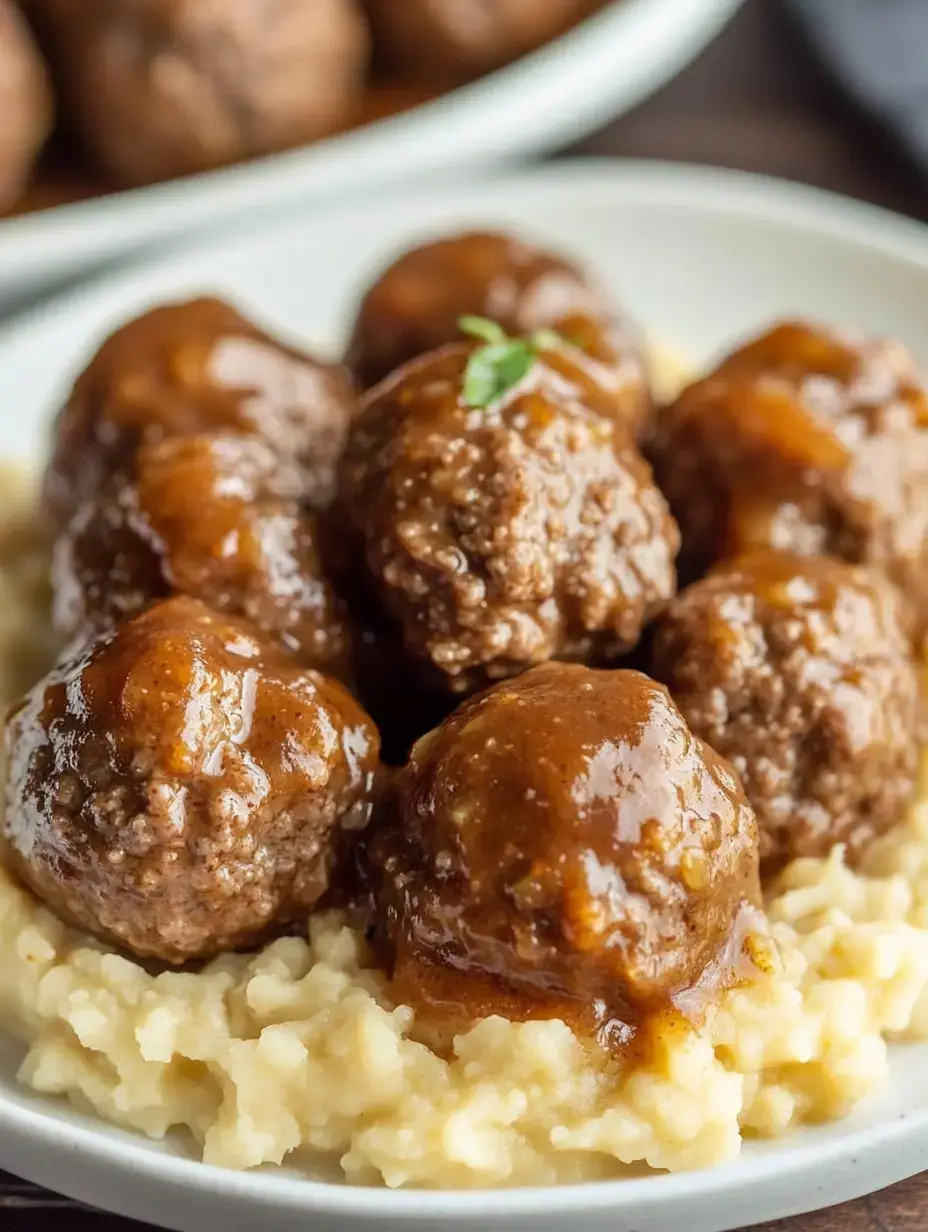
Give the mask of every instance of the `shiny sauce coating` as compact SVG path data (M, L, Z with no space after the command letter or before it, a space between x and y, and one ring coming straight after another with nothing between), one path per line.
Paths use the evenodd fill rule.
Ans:
M63 527L85 499L93 499L113 473L129 463L138 447L176 436L222 431L260 436L279 453L294 458L306 471L305 498L315 507L325 507L332 497L335 468L356 403L348 375L338 366L325 365L274 340L222 300L202 299L158 308L124 325L107 339L77 381L54 427L54 448L45 483L45 501L58 525Z
M349 673L350 632L346 609L325 574L321 559L319 515L303 507L304 474L295 459L280 456L262 438L219 433L173 437L140 447L126 473L116 475L94 501L85 502L58 539L52 570L55 625L67 636L88 624L119 620L170 594L186 594L207 602L215 611L245 618L304 663L345 679Z
M690 387L660 416L652 454L659 483L685 531L681 562L683 576L694 579L714 562L754 547L774 547L812 556L826 554L884 569L906 595L918 635L928 629L928 399L910 355L897 343L844 337L823 327L786 322L732 353L715 372Z
M470 348L454 344L410 363L368 394L353 425L340 470L340 502L359 539L369 581L381 603L402 628L408 653L428 670L438 686L460 693L552 657L608 662L635 645L645 624L675 592L678 531L646 463L623 428L593 408L572 359L561 349L541 354L524 378L485 408L468 406L464 385Z
M371 387L410 360L461 339L460 318L469 314L493 320L512 336L529 335L543 328L561 333L592 399L636 435L650 422L651 408L642 340L632 322L614 310L598 282L580 265L501 233L474 232L441 239L406 252L376 279L359 306L345 361L364 386Z
M259 943L294 921L302 921L327 888L343 834L367 825L377 782L379 738L368 717L345 688L306 668L256 634L252 626L216 614L197 600L181 597L158 603L102 634L74 646L10 715L5 734L9 763L4 834L13 869L62 919L135 954L175 965Z
M899 821L915 789L918 754L918 677L904 628L902 603L898 592L879 571L833 559L759 549L719 565L677 597L657 625L652 670L668 687L692 730L733 763L759 819L762 868L769 873L795 857L824 857L838 842L846 844L850 859L858 857L877 837Z
M645 1020L659 1012L691 1012L701 997L756 973L751 960L751 930L760 896L755 817L729 765L691 734L665 689L637 672L596 670L550 662L470 700L415 746L408 765L400 772L369 854L378 912L377 943L392 975L394 996L419 1008L424 1019L459 1025L494 1012L513 1019L560 1018L611 1047L629 1045Z

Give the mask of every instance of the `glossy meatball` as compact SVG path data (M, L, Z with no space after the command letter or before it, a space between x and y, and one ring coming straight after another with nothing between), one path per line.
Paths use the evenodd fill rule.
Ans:
M208 169L302 144L341 129L353 116L362 93L368 58L368 33L356 0L136 0L45 0L55 32L69 112L83 140L102 168L120 185L138 185Z
M912 360L899 345L880 341L852 341L819 327L785 323L734 353L711 376L691 386L662 417L654 448L655 473L685 533L681 570L695 577L714 561L752 547L768 546L813 554L823 553L884 568L905 593L923 630L928 622L928 397L919 383Z
M466 314L492 319L513 335L526 335L542 328L557 330L581 353L573 357L593 390L601 387L605 396L604 411L628 423L638 433L650 420L651 404L641 339L631 322L615 315L604 292L584 269L558 255L532 247L506 234L466 233L432 242L408 251L378 277L360 304L345 361L363 386L371 387L410 359L462 338L459 321Z
M876 836L901 820L914 786L917 761L917 676L901 621L899 595L880 572L827 558L808 558L767 550L759 550L722 565L679 595L659 624L654 647L654 673L665 682L693 731L734 764L758 816L764 868L775 868L795 856L824 856L836 842L844 842L855 856Z
M124 465L141 443L153 443L168 437L221 430L260 435L282 455L294 457L306 470L306 499L315 506L326 506L332 495L335 469L355 407L354 391L346 372L279 344L228 305L214 298L161 307L124 325L107 339L75 384L55 426L53 453L46 477L45 499L57 523L64 526L82 502L100 492L107 477Z
M3 118L0 124L0 210L11 204L24 186L36 158L51 130L53 111L52 95L47 70L16 4L9 0L0 0L0 114Z
M155 599L178 593L198 597L218 611L248 619L306 664L343 677L347 669L349 634L346 614L320 563L318 518L301 508L302 470L292 461L282 460L260 437L218 435L175 437L139 449L130 481L119 476L97 500L85 502L58 541L53 562L54 617L57 628L69 635L92 621L124 618Z
M485 0L366 0L378 54L392 69L438 84L457 83L501 66L555 38L600 5L601 0Z
M306 916L328 885L338 835L367 825L377 767L378 736L367 716L341 686L317 673L300 668L244 625L215 614L199 602L184 597L167 600L72 653L29 694L7 723L9 774L5 831L15 869L27 884L66 920L139 956L177 963L255 944L268 934Z
M514 1019L560 1017L613 1043L626 1043L647 1012L685 1003L684 990L731 982L748 972L749 931L759 893L756 819L729 766L690 732L665 689L640 673L552 663L540 666L469 701L415 746L408 766L399 773L383 831L371 846L378 877L378 937L394 979L396 997L457 1025L495 1012Z
M407 648L444 686L460 692L550 658L611 659L635 644L644 625L674 592L678 531L645 463L620 427L588 409L571 363L562 351L544 352L522 379L486 406L474 409L467 401L468 347L451 346L411 363L369 394L354 424L341 469L340 499L358 535L371 581L385 607L402 626Z

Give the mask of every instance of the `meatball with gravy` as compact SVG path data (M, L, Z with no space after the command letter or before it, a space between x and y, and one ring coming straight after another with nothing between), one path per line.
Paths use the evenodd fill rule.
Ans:
M438 84L454 84L501 66L555 38L593 11L600 0L475 0L366 0L378 53L389 66L407 75Z
M64 526L84 500L95 497L112 473L125 466L139 446L175 436L220 431L261 435L280 455L294 457L306 472L305 497L313 506L325 507L332 497L335 469L356 404L352 383L342 368L319 363L310 356L282 345L219 299L202 299L158 308L126 324L108 338L79 377L56 421L52 456L45 481L45 500L57 525Z
M65 920L136 955L175 964L249 946L307 915L327 888L341 833L362 829L369 820L378 761L378 734L364 712L340 684L300 667L250 629L184 596L155 605L105 635L82 644L30 693L6 723L9 764L5 834L14 872Z
M918 685L916 670L903 627L899 594L879 571L826 558L808 558L770 550L758 550L715 568L709 575L680 594L659 623L654 645L654 673L666 683L691 729L733 764L758 817L762 863L769 871L798 856L824 856L838 842L846 844L852 857L901 819L916 782Z
M352 118L363 92L370 40L357 0L136 0L43 0L61 64L68 111L88 150L119 186L139 185L201 171L295 146L336 132Z
M0 211L12 204L24 186L35 161L51 130L53 115L53 102L48 72L26 24L14 0L0 0L0 167Z
M691 733L664 688L635 671L595 671L579 665L553 663L540 666L469 701L415 746L408 765L399 773L386 812L387 824L372 842L379 922L377 935L399 998L456 1030L477 1018L498 1013L509 1019L559 1018L611 1045L628 1044L644 1019L654 1010L692 1008L698 997L685 994L732 984L750 972L751 931L760 899L756 819L729 765Z
M261 437L220 435L171 437L138 450L130 477L117 476L96 500L85 502L57 541L52 570L55 625L67 635L89 623L125 618L155 599L178 593L198 597L219 612L249 619L258 629L295 654L302 663L341 677L345 675L349 641L347 615L321 567L318 518L301 507L302 471L293 459L281 459Z
M472 386L495 373L492 367L474 370L470 348L457 344L412 362L369 394L354 424L341 466L340 501L359 538L371 586L402 629L407 649L440 685L459 693L551 658L610 661L635 645L645 624L674 593L678 531L646 465L621 427L589 409L572 360L561 350L540 353L521 378L484 400Z
M631 323L613 310L604 291L585 269L559 255L539 249L506 234L474 232L448 237L411 249L381 273L362 300L354 325L346 361L362 386L371 387L407 361L461 338L460 319L469 315L491 319L512 335L529 335L542 328L560 333L598 401L603 390L603 409L639 433L650 421L651 405L642 340Z
M661 415L653 448L654 471L684 532L681 573L693 579L715 561L753 547L774 547L811 555L826 554L883 568L904 591L920 632L928 628L928 399L910 356L896 343L847 339L820 327L793 323L781 325L735 352L713 374L686 389L677 402Z

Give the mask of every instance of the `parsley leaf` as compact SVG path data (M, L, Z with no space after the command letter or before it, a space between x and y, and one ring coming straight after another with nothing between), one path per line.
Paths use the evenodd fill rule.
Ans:
M552 329L539 330L528 339L509 337L497 323L477 316L462 316L458 323L461 331L486 343L477 348L470 357L464 374L463 393L465 405L475 409L485 409L516 385L528 374L541 351L563 345L563 339Z
M505 332L499 324L486 318L473 315L462 315L458 320L458 327L463 333L490 344L504 343L508 340Z

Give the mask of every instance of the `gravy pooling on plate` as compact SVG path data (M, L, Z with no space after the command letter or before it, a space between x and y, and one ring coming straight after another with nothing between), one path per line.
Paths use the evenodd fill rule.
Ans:
M466 234L414 250L383 275L360 309L352 361L381 344L401 365L359 399L347 371L285 347L216 299L164 307L118 329L79 378L57 421L43 495L56 538L52 609L70 644L9 718L6 841L9 868L64 921L164 970L159 989L175 988L170 969L219 955L218 965L176 976L194 999L236 974L248 987L211 1015L231 1037L265 1040L262 1024L295 1023L294 1073L309 1065L313 1122L293 1142L319 1145L378 1114L343 1087L356 1112L340 1110L331 1041L338 1017L380 1032L356 1047L383 1060L409 1033L433 1047L397 1063L403 1073L456 1064L472 1035L498 1033L507 1059L535 1038L569 1061L561 1085L545 1070L545 1133L557 1151L555 1125L582 1125L580 1148L624 1159L676 1167L721 1154L669 1148L653 1120L637 1148L624 1136L650 1116L633 1092L668 1084L676 1099L693 1073L720 1097L728 1075L753 1073L743 1124L801 1121L802 1108L762 1104L778 1079L760 1044L750 1044L752 1015L773 997L772 1025L806 1009L802 979L779 953L777 882L821 861L840 876L843 847L863 867L916 796L918 756L918 528L928 493L922 392L908 358L872 343L845 354L854 371L869 353L895 357L864 377L821 372L820 331L785 326L661 409L654 438L636 411L652 401L632 386L623 410L589 338L565 335L571 321L609 330L617 312L578 265L505 236ZM906 490L870 509L865 563L821 554L826 534L864 508L871 437ZM728 540L705 528L788 526L804 532L728 560ZM551 271L577 298L570 312L525 309ZM732 458L696 479L690 447L725 431ZM753 505L733 458L746 437L764 482ZM263 1162L262 1149L232 1135L215 1154L221 1162ZM519 268L501 322L484 317L510 267ZM612 1090L621 1127L594 1129L595 1117ZM823 466L821 491L797 462L812 452ZM675 560L682 533L689 586L678 595ZM428 1116L440 1118L443 1078L427 1098ZM658 482L665 482L682 520L678 527ZM374 1144L361 1154L384 1177ZM377 727L357 697L375 699ZM291 935L309 927L316 951ZM860 1019L861 1038L886 1028ZM656 481L639 442L657 459Z

